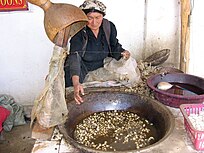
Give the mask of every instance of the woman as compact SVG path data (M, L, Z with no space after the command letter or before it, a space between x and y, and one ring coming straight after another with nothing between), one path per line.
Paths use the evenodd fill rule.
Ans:
M66 60L65 65L65 87L74 86L74 97L77 104L79 104L83 102L81 95L85 94L82 84L87 72L95 70L103 66L103 60L107 57L112 57L118 60L122 57L128 59L130 56L130 52L123 49L121 44L118 42L117 35L117 31L115 26L110 20L108 26L110 26L110 33L109 40L107 40L107 33L105 29L109 27L104 27L104 23L106 19L102 18L106 15L106 7L103 3L96 0L86 0L80 7L84 12L87 16L88 20L86 27L77 33L70 41L70 53Z

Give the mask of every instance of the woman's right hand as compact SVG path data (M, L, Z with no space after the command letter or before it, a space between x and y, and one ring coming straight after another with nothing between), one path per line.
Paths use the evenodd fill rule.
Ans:
M77 76L73 76L72 78L74 90L74 98L77 104L81 104L83 101L83 97L82 99L81 95L84 95L84 91L83 87L79 82L79 77Z

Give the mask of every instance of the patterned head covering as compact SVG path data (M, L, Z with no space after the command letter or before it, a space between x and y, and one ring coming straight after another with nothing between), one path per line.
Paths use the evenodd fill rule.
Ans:
M98 12L104 15L102 16L105 16L106 12L106 6L101 2L97 0L85 0L83 4L78 7L83 10L85 13L86 14L88 14L90 12Z

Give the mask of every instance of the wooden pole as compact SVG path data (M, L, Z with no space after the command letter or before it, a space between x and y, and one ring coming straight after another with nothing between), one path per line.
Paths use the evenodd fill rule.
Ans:
M190 0L181 0L181 43L180 60L180 68L183 72L187 73L189 69L189 57L190 41L190 14L191 9Z

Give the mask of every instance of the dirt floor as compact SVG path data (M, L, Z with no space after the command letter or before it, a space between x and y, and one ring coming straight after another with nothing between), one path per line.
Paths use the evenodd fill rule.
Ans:
M3 132L3 136L5 140L0 140L0 153L31 153L33 146L36 140L31 138L31 132L30 125L28 122L27 124L19 126L13 127L13 129L9 132Z

